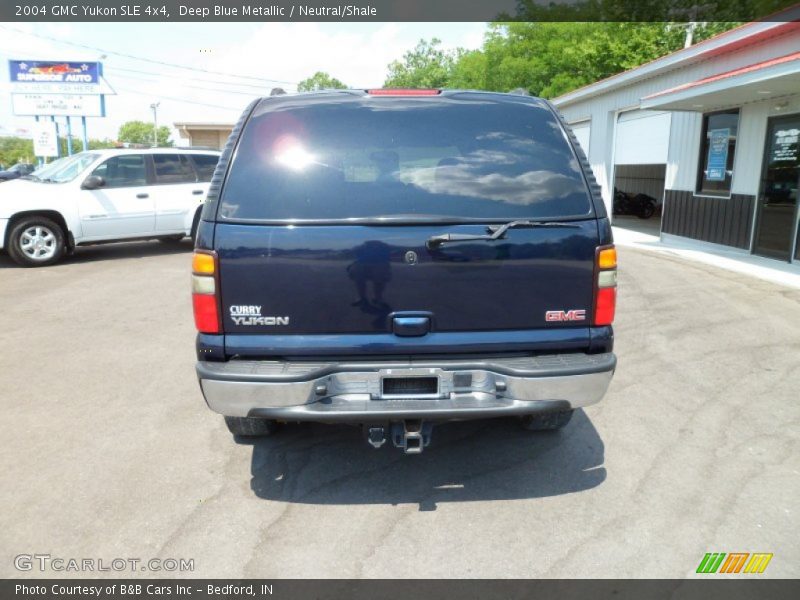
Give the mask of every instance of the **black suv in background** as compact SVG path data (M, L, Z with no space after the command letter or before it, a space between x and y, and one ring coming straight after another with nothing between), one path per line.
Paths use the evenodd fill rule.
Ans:
M250 104L233 131L214 174L198 230L192 280L199 381L209 408L223 415L234 435L271 434L282 420L362 423L368 443L378 448L388 441L410 453L420 453L429 442L434 422L514 415L530 430L557 429L566 425L575 409L601 400L615 371L612 324L616 299L616 258L609 221L598 188L579 145L555 109L545 100L519 95L465 91L377 89L323 92L268 97Z
M6 181L28 175L36 169L35 165L28 163L17 163L7 169L0 170L0 182Z

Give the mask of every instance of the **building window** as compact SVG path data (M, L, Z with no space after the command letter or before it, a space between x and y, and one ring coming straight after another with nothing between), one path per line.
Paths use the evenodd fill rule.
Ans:
M700 168L698 173L697 194L728 196L730 194L739 117L739 109L713 113L704 115L702 133L702 140L700 160Z

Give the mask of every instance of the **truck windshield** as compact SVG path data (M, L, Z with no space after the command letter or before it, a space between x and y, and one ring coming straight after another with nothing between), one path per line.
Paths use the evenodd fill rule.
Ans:
M73 180L97 159L98 155L91 153L79 153L71 156L59 159L36 170L29 177L36 180L55 183L64 183Z
M330 220L386 217L508 220L521 219L574 219L592 216L592 205L580 166L560 124L545 103L529 98L512 98L467 92L428 98L383 98L348 95L285 98L262 101L246 124L225 184L219 210L220 219L247 220Z

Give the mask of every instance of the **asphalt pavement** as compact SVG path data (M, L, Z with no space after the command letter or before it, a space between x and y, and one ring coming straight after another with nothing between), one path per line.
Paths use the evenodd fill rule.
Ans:
M619 299L616 329L617 374L604 401L580 412L562 432L538 434L522 431L513 419L457 423L436 427L432 446L419 456L407 456L393 449L372 450L355 427L309 424L285 426L277 436L252 443L235 443L219 416L206 409L194 373L194 333L189 292L190 246L146 242L84 248L59 265L40 269L19 269L5 256L0 257L0 343L5 361L0 373L0 532L0 577L114 576L255 577L419 577L691 577L706 552L765 552L775 554L762 577L800 577L800 291L680 258L620 248ZM140 561L134 570L81 572L18 570L14 557L37 554L67 559ZM194 571L163 572L141 569L151 558L193 560Z

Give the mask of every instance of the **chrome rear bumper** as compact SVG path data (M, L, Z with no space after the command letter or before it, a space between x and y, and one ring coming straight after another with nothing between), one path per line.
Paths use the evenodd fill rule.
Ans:
M293 421L350 421L357 422L413 419L446 420L529 414L582 407L598 402L606 392L616 365L614 353L592 355L572 354L478 360L424 360L361 362L302 362L258 361L198 362L196 368L202 391L209 407L214 411L227 416L248 416ZM384 378L410 378L416 377L435 378L437 383L435 393L407 397L384 393Z

